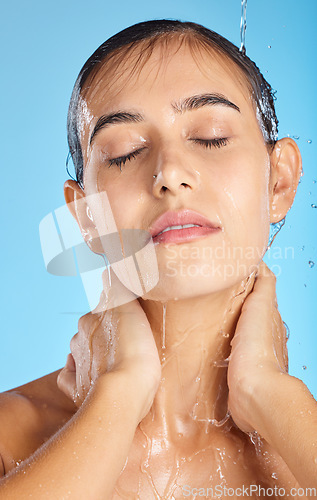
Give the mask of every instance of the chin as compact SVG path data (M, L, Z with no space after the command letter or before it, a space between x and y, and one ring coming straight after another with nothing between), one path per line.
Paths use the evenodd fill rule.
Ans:
M141 297L145 300L151 300L163 302L174 300L182 300L202 296L204 296L222 291L236 284L237 282L237 278L225 279L220 276L215 276L199 274L195 275L185 274L173 276L170 276L160 272L160 278L156 286L144 295Z
M145 300L151 300L163 302L175 300L187 299L221 292L237 286L245 279L257 270L260 260L232 261L218 263L218 260L205 262L184 264L181 260L173 266L167 266L159 267L159 282L148 292L141 297Z

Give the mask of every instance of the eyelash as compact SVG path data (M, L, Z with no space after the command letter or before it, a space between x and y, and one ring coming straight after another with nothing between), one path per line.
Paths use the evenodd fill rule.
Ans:
M109 164L108 169L115 165L120 168L120 171L122 171L122 166L124 166L126 162L136 158L145 148L141 148L126 155L115 158L109 160ZM229 140L228 138L221 138L217 139L189 139L197 144L199 144L207 148L220 148L226 146Z
M218 138L216 139L189 139L192 141L197 144L203 145L204 147L209 148L213 147L216 148L220 148L225 146L228 144L229 138Z
M131 161L131 159L135 159L145 148L141 148L139 149L134 151L126 155L115 158L109 160L109 168L115 165L120 168L120 172L122 170L122 166L124 166L127 161Z

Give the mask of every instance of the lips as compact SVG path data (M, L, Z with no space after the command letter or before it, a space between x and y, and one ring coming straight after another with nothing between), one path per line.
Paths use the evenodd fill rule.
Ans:
M207 235L220 229L220 227L202 215L194 211L187 209L176 212L168 211L158 217L149 230L154 242L156 243L167 242L181 242L185 240L191 239ZM194 225L194 227L174 227L177 226L187 226L189 225Z

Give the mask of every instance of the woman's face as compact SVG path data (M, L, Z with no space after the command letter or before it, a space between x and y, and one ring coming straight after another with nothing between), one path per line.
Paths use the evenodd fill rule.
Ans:
M251 273L264 255L269 237L270 217L270 159L246 84L233 63L218 55L206 54L194 56L185 43L180 47L171 42L167 54L158 45L143 67L130 71L136 56L132 56L119 76L106 67L100 68L90 87L83 93L82 108L82 143L84 159L84 183L86 195L105 191L119 232L123 229L141 229L149 231L155 220L166 211L192 210L201 214L219 227L218 231L186 241L175 243L159 243L155 245L160 278L158 284L144 298L159 300L196 296L223 290L235 285ZM95 127L101 116L121 113L94 132ZM101 225L107 214L96 214L92 215Z

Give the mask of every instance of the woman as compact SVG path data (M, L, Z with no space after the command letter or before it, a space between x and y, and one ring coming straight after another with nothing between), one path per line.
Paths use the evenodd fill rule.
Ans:
M82 317L65 368L1 396L1 453L5 477L0 484L0 492L8 499L28 494L40 498L176 498L202 496L239 496L252 493L256 497L310 496L307 488L316 488L316 404L303 382L287 374L286 331L277 309L274 276L261 260L267 248L270 224L283 219L293 203L301 171L301 157L295 142L288 137L277 141L277 122L270 88L253 63L222 37L197 25L175 21L152 21L130 27L103 44L83 67L73 90L68 122L69 142L78 180L65 182L65 198L89 246L95 253L108 253L102 239L114 220L124 249L124 230L146 231L154 245L160 279L151 281L151 264L143 261L151 286L138 298L134 286L125 287L114 272L103 274L103 291L98 309ZM21 435L9 428L11 412L23 415Z

